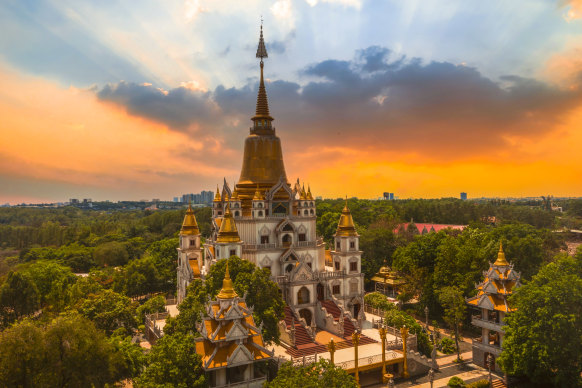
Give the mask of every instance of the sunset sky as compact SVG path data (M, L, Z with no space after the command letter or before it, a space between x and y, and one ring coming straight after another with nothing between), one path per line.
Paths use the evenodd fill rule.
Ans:
M259 72L255 56L261 15L269 58L265 64L269 102L277 133L281 137L288 179L310 183L314 196L377 198L386 190L404 198L456 196L463 190L471 197L524 196L582 196L582 0L492 0L488 1L446 0L282 0L272 1L210 0L82 0L5 0L0 3L0 204L91 198L95 200L165 199L213 188L224 180L237 182L240 172L243 144L254 114Z

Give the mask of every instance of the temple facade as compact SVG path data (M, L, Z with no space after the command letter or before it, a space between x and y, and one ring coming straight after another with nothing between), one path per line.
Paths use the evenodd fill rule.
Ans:
M273 124L274 119L270 114L263 73L266 54L262 26L256 57L260 59L260 80L255 114L251 119L252 125L245 141L242 169L238 182L231 186L224 180L222 187L217 189L213 203L212 231L200 251L200 236L184 226L180 235L178 282L178 303L184 298L188 284L197 276L204 279L211 266L219 260L235 255L269 270L273 281L277 282L288 306L286 320L293 323L285 326L283 320L281 330L295 330L295 325L300 325L313 341L317 330L320 326L331 327L334 320L343 324L345 318L357 328L363 318L363 275L361 271L361 252L359 248L359 239L347 202L339 219L332 249L326 252L324 240L316 234L316 211L315 202L309 186L298 180L291 185L286 176L280 139ZM282 335L283 340L295 345L295 334ZM337 315L329 322L330 309Z
M503 321L506 315L512 311L508 303L508 298L516 287L520 287L520 273L514 270L512 265L507 261L501 243L498 255L496 260L484 274L484 281L476 286L478 291L475 297L467 299L467 303L478 313L472 317L472 324L481 329L481 337L472 341L473 362L477 365L488 368L487 359L490 354L494 363L492 369L500 371L499 367L495 361L497 357L501 354L504 334Z

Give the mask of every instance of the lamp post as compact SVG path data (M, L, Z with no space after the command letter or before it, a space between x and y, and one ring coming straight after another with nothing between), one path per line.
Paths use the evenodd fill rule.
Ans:
M330 353L330 359L333 366L334 364L334 354L336 350L336 346L332 337L327 347Z
M493 364L493 356L490 354L488 354L487 359L487 364L489 371L489 377L488 379L490 388L492 385L492 378L491 371Z
M433 388L434 376L435 373L433 369L431 368L428 373L428 378L430 383L430 387Z
M381 338L382 348L382 383L386 383L386 375L385 356L385 350L386 332L386 328L382 325L378 330Z
M403 343L403 353L404 357L403 370L402 376L405 378L409 377L407 361L407 346L408 328L404 325L400 330Z
M352 334L352 341L354 345L355 357L355 379L359 387L359 382L358 361L358 348L360 336L360 334L356 329Z

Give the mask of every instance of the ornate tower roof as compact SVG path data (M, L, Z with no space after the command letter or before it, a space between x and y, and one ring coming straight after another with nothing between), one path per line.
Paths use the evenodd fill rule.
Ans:
M307 197L308 200L313 200L313 198L310 188L309 184L308 186Z
M233 217L230 211L230 207L231 206L227 205L223 220L222 220L216 241L220 243L240 242L240 237Z
M355 227L351 213L347 205L347 198L345 204L345 205L340 218L337 229L336 235L341 236L358 236Z
M195 216L190 203L185 215L182 227L180 233L182 235L199 235L200 233Z
M502 242L500 242L500 246L497 259L494 263L494 265L499 266L508 266L509 264L507 261L505 257L505 254L503 250Z
M217 190L214 198L214 202L219 202L221 201L221 197L218 186L217 185Z
M217 296L217 298L222 299L231 299L238 296L236 292L234 290L232 286L232 281L229 274L228 266L228 262L227 260L226 267L225 276L223 280L223 286L222 288Z
M264 64L263 59L267 57L267 51L264 42L262 24L256 57L260 59L260 79L255 116L251 118L253 125L250 130L250 135L246 138L241 173L239 180L236 186L243 208L248 209L254 196L256 185L259 184L261 191L268 190L282 179L287 182L286 174L284 166L280 139L275 135L275 130L272 126L273 117L270 115L264 79Z

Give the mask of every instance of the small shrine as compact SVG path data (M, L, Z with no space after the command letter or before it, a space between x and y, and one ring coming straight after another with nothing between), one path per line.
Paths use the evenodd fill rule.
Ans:
M406 284L406 280L403 278L398 276L398 274L388 266L387 266L385 261L384 265L380 269L371 279L375 284L375 291L379 292L383 294L388 297L395 298L400 292L403 286Z
M261 326L256 327L252 314L252 308L247 307L244 297L239 297L233 288L227 265L223 286L216 299L208 302L206 314L198 328L201 337L196 339L196 353L202 357L202 366L206 373L211 387L222 386L233 384L242 384L246 387L261 387L266 380L265 368L259 365L273 357L273 353L265 348L261 333Z
M468 305L478 311L478 315L472 316L472 325L481 328L482 334L480 338L473 340L473 363L483 367L488 368L487 358L491 355L492 369L500 370L495 364L494 360L501 354L504 334L503 323L504 316L513 310L508 303L508 298L516 287L520 287L520 273L514 270L512 266L506 259L502 244L500 244L498 255L496 260L484 274L484 281L476 286L477 296L467 299Z

